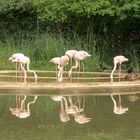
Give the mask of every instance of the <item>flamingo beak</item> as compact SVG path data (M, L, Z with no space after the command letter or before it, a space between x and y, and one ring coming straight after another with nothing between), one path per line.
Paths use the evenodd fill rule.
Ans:
M11 57L10 56L8 60L10 61L14 58Z
M128 57L127 59L126 57L125 61L129 61Z
M93 56L89 54L88 57L89 57Z

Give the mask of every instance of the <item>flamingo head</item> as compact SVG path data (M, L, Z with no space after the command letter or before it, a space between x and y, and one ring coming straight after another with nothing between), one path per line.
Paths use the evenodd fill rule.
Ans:
M85 58L92 56L90 54L84 51L79 51L75 54L75 58L81 60L87 59Z

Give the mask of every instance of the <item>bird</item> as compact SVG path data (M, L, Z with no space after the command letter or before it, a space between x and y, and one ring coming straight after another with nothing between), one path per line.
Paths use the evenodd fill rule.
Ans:
M66 55L72 60L73 57L74 59L74 56L77 52L77 50L68 50L65 52L65 56Z
M35 82L37 82L37 75L34 70L30 70L29 66L30 64L30 58L26 56L19 56L17 57L11 61L13 62L20 63L20 66L24 73L24 82L26 83L27 74L25 69L24 66L25 64L28 72L32 72L33 73L35 78Z
M55 72L56 70L56 79L58 82L58 65L60 65L60 57L55 57L51 59L50 62L56 65Z
M121 70L121 64L124 62L128 61L128 58L123 57L125 56L120 55L115 57L114 58L114 62L113 60L114 64L114 67L112 71L110 77L112 83L113 81L113 74L116 69L118 63L119 67L118 70L119 68L118 74L119 80L120 82Z
M69 77L70 80L72 77L72 73L73 69L77 69L78 67L78 82L79 80L80 65L80 62L86 59L86 58L92 56L90 54L85 51L79 51L75 52L75 53L73 57L76 63L74 66L72 66L68 73ZM84 70L84 66L83 64L83 68Z
M119 94L119 99L118 106L116 101L113 96L112 94L111 97L111 98L113 102L114 106L113 111L115 114L120 114L118 115L126 113L127 110L128 112L128 108L126 107L122 107L121 104L121 96Z
M12 61L18 57L23 56L25 55L22 53L14 53L14 55L13 53L11 57L9 57L9 61ZM18 73L20 69L20 66L18 61L16 64L16 78L18 74Z
M140 75L134 72L132 67L128 69L126 74L125 79L126 80L132 81L138 79L140 76Z
M63 75L64 67L68 64L69 60L69 57L66 55L64 55L64 56L52 58L50 61L51 62L55 64L57 66L56 71L57 71L58 70L59 70L58 73L56 72L57 76L56 75L58 82L62 82L63 80Z

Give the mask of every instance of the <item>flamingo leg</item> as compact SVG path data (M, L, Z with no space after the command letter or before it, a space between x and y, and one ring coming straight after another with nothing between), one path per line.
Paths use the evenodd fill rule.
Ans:
M55 70L56 68L55 72L56 70L56 81L58 81L58 67L57 64Z
M28 82L26 81L27 75L26 71L22 64L23 63L20 64L22 71L23 69L24 75L24 83Z
M119 81L120 83L121 73L121 64L119 64L119 68L118 73Z
M78 65L78 82L79 84L80 74L80 60L78 63L79 67Z
M17 75L18 77L17 71L17 67L18 63L16 63L16 83L17 81Z
M85 84L85 71L84 62L82 61L83 72L84 82Z

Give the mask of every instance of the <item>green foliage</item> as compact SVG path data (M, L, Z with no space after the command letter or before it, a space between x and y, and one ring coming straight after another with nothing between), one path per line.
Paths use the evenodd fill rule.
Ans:
M40 68L48 61L53 57L62 55L67 49L71 49L84 50L90 53L96 57L93 58L94 64L94 70L97 70L98 64L101 63L112 63L112 58L117 55L127 55L131 57L131 54L134 54L136 62L135 66L137 70L140 64L139 60L140 52L138 51L140 46L140 32L139 28L140 22L140 0L19 0L1 0L0 3L0 38L1 48L5 48L4 54L9 55L5 50L9 49L11 53L15 51L22 51L29 55L32 59L37 61L37 63L33 62L33 63L36 68L37 64ZM132 51L129 47L134 49ZM87 64L92 65L90 62ZM5 66L6 69L9 66ZM32 52L29 51L32 49Z

